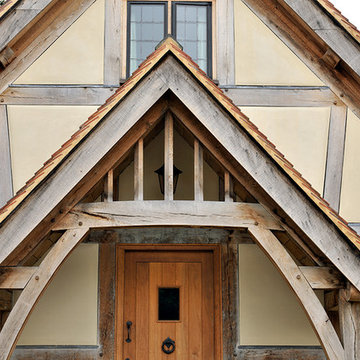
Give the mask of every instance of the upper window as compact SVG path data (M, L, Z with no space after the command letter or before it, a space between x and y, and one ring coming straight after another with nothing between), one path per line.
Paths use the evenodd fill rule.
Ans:
M150 53L154 51L155 47L165 36L170 31L175 38L183 47L185 52L190 55L200 68L210 76L212 67L211 58L212 49L211 46L211 3L205 2L185 2L177 1L169 2L171 9L168 8L168 2L136 1L129 1L128 6L128 26L127 75L129 76Z

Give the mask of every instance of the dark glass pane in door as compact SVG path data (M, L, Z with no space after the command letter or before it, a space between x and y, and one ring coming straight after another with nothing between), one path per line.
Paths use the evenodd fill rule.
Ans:
M159 314L159 320L171 320L179 320L179 288L159 288L159 311L158 316Z

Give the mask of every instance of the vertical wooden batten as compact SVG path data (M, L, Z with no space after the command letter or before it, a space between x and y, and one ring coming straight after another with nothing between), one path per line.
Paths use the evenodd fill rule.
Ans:
M165 122L164 157L164 200L173 200L173 157L174 153L173 144L173 118L170 112L166 113Z
M332 105L330 118L327 155L324 185L324 197L336 211L339 211L343 167L345 146L345 137L347 117L347 107L343 105Z
M106 0L105 5L105 38L104 61L104 84L118 86L120 85L121 71L121 18L122 14L121 7L121 1L115 0Z
M201 145L197 139L195 139L194 142L194 197L195 201L203 201L204 199L203 186L203 150Z
M234 31L234 0L221 0L216 3L217 37L217 69L216 74L220 84L224 85L235 84L235 53L234 44L235 40Z
M225 171L224 176L224 201L226 202L230 202L234 200L231 197L231 177L229 172L227 171Z
M134 200L143 200L144 196L144 162L143 143L143 139L140 139L137 143L135 148L134 167Z
M112 169L107 173L106 178L104 192L104 201L107 202L112 202L114 197L114 174Z
M10 140L8 122L7 113L7 109L5 105L0 105L0 180L0 207L2 207L13 195L12 172L11 163Z

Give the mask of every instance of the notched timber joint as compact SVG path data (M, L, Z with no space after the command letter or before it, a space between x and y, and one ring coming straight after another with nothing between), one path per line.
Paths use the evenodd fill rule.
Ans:
M341 59L332 49L328 48L324 54L320 59L332 68L335 69L336 69L341 60Z
M11 63L15 58L16 57L14 51L9 47L5 47L0 53L0 68L4 68L3 69Z

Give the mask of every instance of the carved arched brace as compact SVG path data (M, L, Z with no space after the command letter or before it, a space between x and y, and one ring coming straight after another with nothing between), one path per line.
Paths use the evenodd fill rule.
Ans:
M335 330L326 312L321 303L299 268L291 257L272 232L259 226L251 226L248 230L252 237L278 269L291 287L300 301L316 333L329 360L345 360L345 355L344 350Z
M73 249L82 241L87 234L89 229L84 227L84 229L67 230L51 249L39 266L22 292L9 315L0 334L0 360L5 360L10 359L12 351L30 313L44 290L51 280L53 276Z

